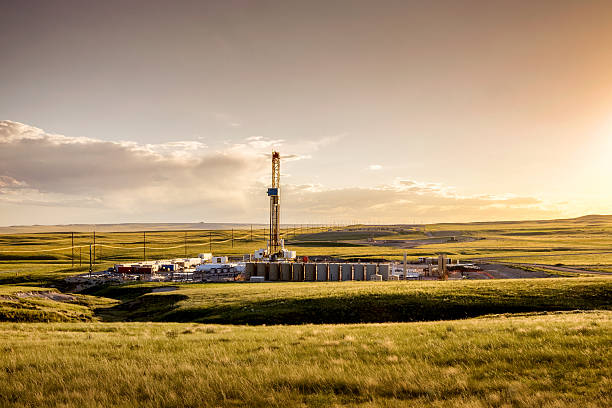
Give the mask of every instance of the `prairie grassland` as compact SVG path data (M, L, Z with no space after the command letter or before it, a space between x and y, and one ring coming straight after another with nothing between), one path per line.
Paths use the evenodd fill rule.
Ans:
M15 284L29 286L54 286L61 287L64 283L64 278L77 274L86 272L89 270L88 266L79 267L78 265L72 268L70 264L56 262L52 263L42 262L43 263L21 262L11 261L13 262L0 262L0 285L13 285ZM104 263L97 266L96 270L112 265Z
M328 323L395 322L459 319L490 314L546 311L612 309L612 278L608 277L567 279L559 278L475 281L351 282L298 282L223 284L189 284L175 285L175 291L150 293L152 289L164 285L152 283L112 286L90 293L98 296L122 300L122 304L97 311L102 318L109 320L200 322L230 324L281 324Z
M305 406L416 407L427 406L606 407L611 406L612 312L599 311L492 317L449 322L353 325L259 326L230 326L170 323L96 323L0 324L0 406L29 407L82 407L137 406L194 407L205 406L298 407Z
M77 294L63 294L56 289L31 286L0 285L0 321L31 322L54 322L87 321L98 320L95 309L112 307L118 303L116 300Z
M347 228L285 228L282 232L291 248L296 249L299 255L365 259L376 258L401 259L405 250L411 259L443 252L457 259L466 259L488 257L525 257L526 262L535 261L548 264L564 263L570 265L581 264L596 265L606 267L612 265L612 253L595 255L590 253L612 252L612 217L594 217L570 220L509 222L498 223L437 224L420 227L366 227L362 230L352 231ZM146 251L143 250L144 234L135 232L97 233L94 262L103 263L191 256L210 251L231 256L240 256L265 246L266 230L251 230L180 231L146 232ZM0 235L0 261L7 262L51 263L72 264L73 256L70 233L24 234ZM74 259L77 265L87 266L89 260L89 244L93 243L93 234L76 233ZM418 240L423 240L411 248L404 249L396 245L368 244L366 239L371 237L377 240L391 240L409 243ZM428 244L426 238L465 237L473 240L468 241Z
M60 293L56 289L26 285L0 285L0 321L85 321L92 320L115 321L153 321L200 322L226 324L281 324L389 322L424 321L468 318L490 314L574 310L612 310L612 277L582 277L572 279L555 278L546 280L534 279L476 281L364 282L297 282L222 284L170 284L174 290L167 292L157 292L156 288L167 287L169 283L138 283L92 288L85 294L65 294L61 296L49 296Z

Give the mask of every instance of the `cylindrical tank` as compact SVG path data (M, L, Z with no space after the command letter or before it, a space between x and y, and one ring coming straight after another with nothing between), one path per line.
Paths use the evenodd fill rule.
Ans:
M382 279L385 281L389 280L390 264L379 264L378 269L379 267L379 274L382 275Z
M366 280L372 280L372 276L376 274L377 272L377 265L375 264L369 263L371 264L366 264Z
M326 263L317 263L316 266L316 280L319 281L324 281L328 280L328 264Z
M271 281L275 281L279 280L279 264L274 262L270 262L272 263L269 263L269 280Z
M292 275L291 264L287 262L280 264L281 280L284 281L289 281L292 279Z
M332 281L338 281L340 276L340 265L336 263L330 263L329 266L329 280Z
M255 276L256 274L256 267L255 263L251 262L247 262L245 265L245 278L247 281L249 280L251 276Z
M353 273L352 269L353 265L351 264L342 264L341 267L341 280L344 281L349 281L353 279Z
M307 281L314 281L315 279L315 264L313 263L305 263L304 266L304 280Z
M364 265L362 264L355 264L353 265L354 271L354 280L359 281L363 281L364 279Z
M264 280L268 280L268 265L270 265L266 262L258 262L257 265L256 270L257 272L257 276L261 276L264 277Z
M292 266L292 280L295 281L304 281L304 264L302 263L293 263Z

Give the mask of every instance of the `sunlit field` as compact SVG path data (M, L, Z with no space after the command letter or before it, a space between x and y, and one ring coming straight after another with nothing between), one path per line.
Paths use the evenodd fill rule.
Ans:
M361 406L365 407L444 406L566 406L605 407L611 404L610 364L612 345L612 277L588 275L587 271L612 272L612 223L587 219L549 222L446 224L420 226L293 227L282 230L288 246L302 256L324 256L342 259L402 259L405 251L410 260L443 252L453 258L525 264L525 271L546 271L547 265L575 265L576 271L554 273L562 277L541 279L496 279L484 281L300 282L205 284L177 283L137 283L96 287L74 294L64 278L89 271L89 247L92 243L92 270L102 270L120 262L192 256L205 252L239 257L265 245L265 230L251 230L95 233L78 233L74 234L74 251L71 233L35 233L0 236L0 406L212 406Z
M612 314L607 311L494 317L447 322L349 325L259 326L236 326L158 323L96 323L0 324L0 406L30 407L139 406L222 406L283 407L348 405L366 407L481 406L570 406L603 407L611 405Z
M412 261L417 257L445 253L458 260L483 259L550 264L591 265L603 268L612 264L612 217L591 218L583 217L572 220L453 224L438 224L423 226L368 226L336 227L288 226L281 231L289 246L303 256L325 256L366 260L372 258L401 259L405 251ZM99 263L191 256L204 252L234 256L241 256L265 246L267 230L258 229L166 232L140 232L96 233L95 244L92 248L92 261ZM94 243L93 233L74 233L74 252L70 233L53 233L0 235L0 262L44 262L89 266L89 245Z

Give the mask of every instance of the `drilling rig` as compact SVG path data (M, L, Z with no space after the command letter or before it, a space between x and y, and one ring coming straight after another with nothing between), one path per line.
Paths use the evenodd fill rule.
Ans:
M280 190L279 192L280 184L280 154L274 150L272 153L272 183L271 188L268 188L268 195L270 198L270 220L269 243L269 254L272 256L276 255L283 247L279 231L280 207Z

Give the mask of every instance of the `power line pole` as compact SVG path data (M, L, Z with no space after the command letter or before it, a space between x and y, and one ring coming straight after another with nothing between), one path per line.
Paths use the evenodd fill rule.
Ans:
M209 247L211 254L212 252L212 232L213 231L209 232Z
M71 246L72 254L71 258L72 262L72 268L74 268L74 232L71 232Z
M143 261L146 261L146 231L143 231Z
M250 241L253 241L253 227L251 223L250 234Z
M96 239L95 230L93 233L93 262L95 265L96 249Z
M184 248L185 258L187 258L187 231L185 231L184 234Z
M231 231L232 235L232 248L234 248L234 230L232 227L232 233Z
M90 243L89 248L89 278L91 278L92 268L92 246ZM95 250L95 245L94 248Z

